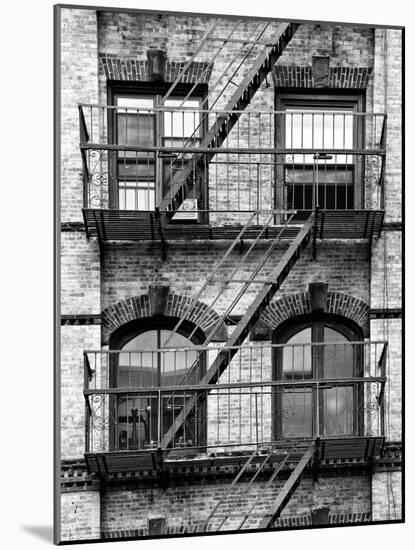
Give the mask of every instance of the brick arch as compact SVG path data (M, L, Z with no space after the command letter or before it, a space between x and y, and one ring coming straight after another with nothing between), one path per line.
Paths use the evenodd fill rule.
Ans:
M308 292L297 293L289 294L279 297L270 304L261 316L261 320L269 329L274 330L285 321L294 317L311 313L310 296ZM369 321L369 306L362 300L346 293L336 292L328 292L325 310L326 313L338 315L344 317L353 321L362 328L364 335L368 335Z
M99 56L101 67L107 79L111 80L128 81L135 81L146 82L151 81L149 70L149 64L147 60L110 54L101 54ZM181 81L188 83L208 83L209 81L213 65L208 62L194 61L190 65ZM183 61L177 61L167 60L165 68L164 79L165 82L173 82L183 69Z
M148 293L126 298L115 303L103 310L102 315L102 344L108 344L111 334L121 326L131 321L137 320L159 314L174 317L181 317L192 302L192 298L172 292L166 293L162 306L153 299L151 289ZM201 330L206 334L210 331L220 318L218 314L203 302L197 301L185 317L187 321L200 326ZM222 341L227 339L227 333L226 328L224 325L215 338L214 341Z

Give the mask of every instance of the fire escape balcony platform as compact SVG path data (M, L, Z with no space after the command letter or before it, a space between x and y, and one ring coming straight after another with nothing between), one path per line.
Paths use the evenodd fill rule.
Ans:
M85 453L85 459L89 473L106 477L118 474L154 472L163 470L176 471L183 473L201 473L213 470L217 471L241 468L252 451L252 447L244 451L233 451L217 453L210 453L202 449L185 449L179 449L160 451L155 449L105 452ZM351 436L334 438L320 438L314 458L314 464L320 467L327 466L367 466L382 455L385 438L381 436ZM287 466L303 455L305 447L311 440L298 441L294 440L285 440L263 445L264 454L272 446L273 451L269 461L270 466L280 463L290 452L290 460ZM251 467L255 469L259 463L263 462L263 457L259 452L257 457L252 461ZM294 445L298 446L298 452L293 452Z
M83 209L87 237L97 237L100 242L115 241L142 241L217 240L230 240L236 238L243 225L239 223L220 225L189 223L184 224L172 223L162 230L159 225L159 221L154 212L146 211L95 209ZM316 238L323 239L369 239L380 236L383 224L384 210L319 210L316 222ZM302 223L298 220L286 227L282 238L291 239L295 237L302 227ZM283 225L271 225L263 234L262 238L267 239L275 238L281 231ZM252 225L244 232L244 239L256 238L262 229L262 225Z

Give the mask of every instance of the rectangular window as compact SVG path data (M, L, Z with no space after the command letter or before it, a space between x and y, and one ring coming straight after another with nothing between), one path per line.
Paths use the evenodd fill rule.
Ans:
M350 96L295 94L278 94L275 109L281 113L276 115L276 143L278 148L292 149L293 153L284 154L277 168L277 207L298 210L297 219L305 219L316 206L323 209L334 210L349 210L361 207L361 186L362 160L358 154L349 152L363 147L363 125L355 113L361 110L363 100L358 96ZM342 154L341 150L349 150L348 154ZM312 151L302 153L301 149Z
M200 85L188 98L191 86L179 86L174 94L164 102L163 110L159 110L164 94L169 89L167 85L158 87L143 85L138 88L118 84L110 89L110 100L114 106L109 123L110 133L110 142L122 146L126 146L126 150L117 150L113 156L111 170L112 180L110 202L112 208L124 210L153 210L169 192L172 181L188 163L192 155L183 151L159 152L159 147L182 149L198 146L203 136L204 126L201 122L201 115L199 111L203 97ZM136 151L133 147L141 147L143 151ZM198 209L194 203L191 209Z

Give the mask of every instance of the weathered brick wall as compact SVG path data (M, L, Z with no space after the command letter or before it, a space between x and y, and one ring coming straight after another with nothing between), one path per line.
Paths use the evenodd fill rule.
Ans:
M401 207L402 201L402 32L398 30L375 29L375 38L374 87L373 93L374 101L374 110L387 113L387 147L385 181L385 195L386 221L401 221L402 217Z
M61 326L61 421L60 425L61 435L61 455L63 459L69 459L82 457L85 450L85 401L83 395L84 374L83 355L83 349L96 349L100 341L100 326Z
M194 243L170 243L167 261L162 263L159 245L153 244L116 244L106 247L102 267L102 308L107 307L117 301L147 292L150 285L170 285L172 291L180 294L193 296L202 285L218 260L223 256L230 243ZM369 302L369 269L367 244L362 242L350 242L340 244L335 242L322 242L318 244L317 260L313 261L311 247L307 248L283 284L279 294L307 291L309 282L324 281L329 282L329 290L347 293L361 299L365 302ZM236 295L237 285L233 285L230 289L222 292L221 299L214 306L218 313L222 312L229 303L230 297ZM278 261L288 244L284 244L273 253L272 258L260 276L265 278ZM234 314L242 314L257 292L257 287L250 289L244 296ZM233 252L219 275L226 277L241 258L238 252ZM243 279L252 270L261 254L255 253L249 258L240 274ZM219 285L207 288L207 293L200 299L208 304L220 289Z
M375 309L390 308L398 308L402 307L402 288L401 284L402 272L402 236L401 231L383 231L381 238L374 242L372 250L371 271L371 280L370 284L371 292L371 307Z
M78 102L96 103L98 99L97 24L95 10L73 9L62 8L61 13L61 145L62 149L61 164L61 221L82 221L83 191L81 155L79 149L79 127Z
M401 319L373 319L371 322L371 340L384 340L388 341L388 357L386 375L387 379L384 396L385 402L385 428L387 438L392 441L401 441L402 437L402 331L402 323Z
M98 243L93 241L87 242L84 232L62 232L61 237L61 314L96 314L101 312L100 299L101 299L100 284L100 264Z
M97 102L98 94L97 30L96 13L92 10L61 8L61 145L62 149L61 166L61 209L60 214L62 223L82 221L83 189L81 156L79 149L79 127L78 102ZM84 450L84 401L82 393L83 383L83 349L90 347L95 348L100 346L100 328L93 326L63 326L61 334L61 369L62 413L61 426L62 458L80 457ZM100 314L100 268L97 242L87 242L83 232L63 231L61 235L61 311L62 315L93 314Z
M100 493L97 491L82 491L84 492L64 493L61 496L61 541L77 541L85 539L100 539Z
M201 485L177 486L163 490L156 488L149 489L123 490L108 489L102 496L101 505L101 531L123 530L146 528L150 518L166 517L168 527L190 525L198 526L209 514L216 502L229 488L229 484L213 483ZM321 476L316 484L309 478L304 478L285 509L281 518L309 513L312 507L329 506L331 513L370 512L370 480L365 476L341 477L332 478ZM254 512L266 512L282 487L283 481L274 482L269 490L264 491L265 482L256 482L249 496L249 503L259 494L258 505ZM244 483L240 482L235 491L231 493L222 511L243 512L248 508L246 495L241 495ZM246 527L256 528L258 519L251 518ZM227 528L233 528L237 518L226 524Z
M369 67L373 65L373 29L360 27L342 26L326 23L318 24L302 24L289 44L278 62L279 65L291 64L299 66L306 65L311 65L313 55L330 56L333 66L354 66Z
M375 110L387 112L387 144L385 182L385 204L386 210L385 221L401 222L402 178L401 150L402 146L402 123L401 32L396 30L376 29L375 34L374 97ZM374 243L371 264L371 297L370 304L372 309L398 309L402 307L402 242L401 231L384 231L381 237ZM371 338L385 339L389 341L389 363L387 375L388 379L385 392L386 408L386 429L388 438L392 440L401 440L402 395L401 388L402 381L401 364L402 355L401 344L401 319L371 320Z
M402 519L402 476L401 472L380 472L373 475L372 482L372 518L374 521L397 520Z

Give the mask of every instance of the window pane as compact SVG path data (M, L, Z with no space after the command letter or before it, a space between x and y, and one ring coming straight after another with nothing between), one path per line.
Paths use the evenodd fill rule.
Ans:
M352 168L344 168L328 166L327 167L320 165L318 173L318 185L325 185L344 184L353 185L354 181L354 172ZM313 183L315 177L314 172L312 167L304 166L304 168L294 165L291 167L287 167L286 172L286 182L299 184L304 183Z
M131 353L120 353L119 366L119 385L127 386L142 385L158 385L157 373L160 373L160 385L176 385L184 382L188 384L196 383L200 378L198 374L199 369L194 370L191 376L185 378L186 373L196 362L198 355L197 351L187 350L175 350L169 352L167 348L193 348L192 342L184 336L168 330L160 330L161 350L170 336L166 351L157 354L157 330L150 330L137 335L122 348L124 352L128 351Z
M117 115L117 143L121 145L142 146L152 146L155 142L154 132L155 116L148 114L130 114L126 112L119 112Z
M330 178L330 173L326 173L327 181L319 182L318 187L318 204L321 208L330 209L345 210L354 208L354 187L352 182L349 183L350 178L347 174L351 171L338 171L332 174L333 178ZM285 202L287 208L299 210L311 210L313 206L313 186L312 182L308 183L306 181L310 176L310 172L299 170L294 173L290 170L287 173L285 184ZM342 183L335 181L330 183L329 179L341 180L343 176L346 183ZM292 178L298 178L297 180Z
M321 108L325 113L319 113L317 107L301 107L297 108L287 108L286 123L286 143L288 148L331 148L348 149L353 147L353 115L349 114L341 113L328 107ZM313 111L313 113L307 113L307 111Z
M147 178L151 179L155 179L155 165L153 160L153 156L143 161L142 158L137 156L137 159L127 158L118 160L118 173L119 177L139 179Z
M157 347L157 330L151 330L138 335L125 344L122 349L127 353L120 353L119 360L119 386L131 387L138 386L140 387L153 386L157 384L157 354L153 352Z
M337 435L345 435L353 433L353 388L349 386L340 386L323 390L324 418L324 435L330 436Z
M189 377L185 376L187 371L194 365L198 355L197 352L187 350L185 351L168 351L163 354L161 368L163 384L167 385L171 385L183 383L190 384L195 383L196 371ZM162 344L168 340L168 347L179 348L188 348L193 346L192 342L181 334L173 333L167 330L161 330L161 338Z
M282 394L282 405L281 409L282 425L282 437L312 437L312 393L310 389L296 389L294 390L285 390Z
M150 210L154 209L155 196L154 187L154 182L119 182L119 208L127 210Z
M285 126L286 148L305 149L353 149L353 132L354 118L352 114L342 113L335 109L328 107L309 106L311 107L291 107L286 109ZM353 156L337 155L337 158L329 159L323 162L330 164L331 163L353 163ZM296 155L289 161L297 163L302 162L310 164L314 162L313 155L306 155L299 158L302 155ZM319 110L326 111L319 114ZM313 113L307 113L307 111L313 111Z
M116 105L124 107L130 107L135 110L139 108L149 109L153 108L154 104L154 98L148 98L136 96L132 96L128 97L124 96L118 96L116 99Z
M200 137L200 130L198 127L200 120L200 115L196 111L199 107L199 100L186 100L181 108L188 108L192 110L186 111L170 112L168 111L164 113L164 136L169 137L186 138L192 136L196 132L196 136ZM166 107L174 107L178 108L182 103L182 99L176 99L172 100L168 100L164 103Z
M327 345L324 346L324 377L327 378L350 377L354 376L354 346L348 343L347 339L343 334L328 327L324 327L324 340Z
M306 344L311 344L311 328L306 328L297 333L288 340L286 344L298 344L295 346L285 346L283 349L283 375L284 379L298 379L310 378L312 374L312 367L311 346Z
M197 364L198 352L190 350L171 350L167 348L192 348L192 342L186 337L168 330L149 330L134 337L126 343L119 355L118 375L120 387L148 387L158 385L192 384L200 380L203 363ZM170 428L175 417L179 415L190 395L189 392L177 391L170 394L164 392L160 403L157 394L134 396L120 396L117 400L117 420L115 432L115 443L118 449L123 450L143 449L154 446L159 439L158 429L160 424L162 435ZM175 444L186 446L203 443L204 433L202 419L203 407L198 407L196 416L191 414L187 419L184 429L177 431ZM190 370L195 364L199 368L193 369L192 375L186 378L186 370ZM164 347L167 341L166 351L154 351ZM162 414L160 420L159 410Z
M118 411L118 421L116 427L116 445L119 450L133 450L147 448L157 437L156 426L151 417L151 411L156 408L156 402L154 398L148 397L128 397L120 396L117 403Z

